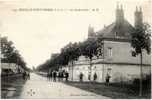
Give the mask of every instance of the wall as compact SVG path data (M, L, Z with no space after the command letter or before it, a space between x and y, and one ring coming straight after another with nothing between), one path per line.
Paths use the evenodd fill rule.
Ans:
M114 63L129 63L136 64L140 64L140 57L139 55L135 57L132 56L131 52L133 49L130 44L129 42L122 42L108 41L104 41L104 54L105 58L103 59L107 62ZM151 64L151 56L146 53L146 51L144 51L143 54L143 64ZM109 47L112 48L112 57L110 57L108 53L108 49Z
M70 67L71 65L70 63L68 69L68 70L70 74L70 78L72 81L72 73L73 75L73 80L75 81L79 81L79 76L81 72L84 74L84 81L89 81L88 78L89 73L91 72L91 80L93 80L93 76L96 71L97 77L97 82L101 82L105 81L106 74L109 73L111 76L110 82L123 82L121 81L129 82L133 82L131 81L135 78L139 78L140 76L140 56L133 57L131 52L133 49L130 44L129 42L108 41L106 41L105 39L104 44L104 59L97 59L92 61L93 64L90 71L89 59L86 59L84 56L80 56L78 60L74 62L74 67ZM143 65L144 63L143 70L144 76L145 78L146 74L150 74L151 72L151 65L150 67L151 61L151 56L149 55L144 51L143 54ZM112 48L112 56L109 56L108 52L108 48ZM109 72L108 70L109 68Z
M81 72L84 74L84 81L89 81L88 78L89 72L91 71L91 79L93 82L93 76L96 71L97 76L97 80L95 81L100 82L104 82L105 80L106 74L109 73L111 77L110 80L110 82L122 82L120 81L127 82L132 82L134 78L139 78L140 76L140 66L138 65L129 65L113 64L93 64L91 70L88 68L91 66L87 64L83 64L81 65L74 65L73 70L73 80L75 81L79 81L79 76ZM151 66L143 66L143 69L144 77L149 74L151 73ZM70 80L72 80L72 67L67 67L68 69L69 74L70 72ZM110 69L109 71L107 70Z
M140 78L140 66L138 65L126 65L112 64L105 64L105 77L107 72L108 74L109 73L111 77L111 82L122 82L120 81L127 82L131 82L134 80L132 79L139 78ZM151 72L151 66L143 66L143 75L145 78L147 74L148 76ZM112 69L111 70L108 72L108 69Z

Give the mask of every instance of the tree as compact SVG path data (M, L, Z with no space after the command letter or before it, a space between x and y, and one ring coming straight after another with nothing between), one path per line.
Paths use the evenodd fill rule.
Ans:
M81 53L81 54L87 58L89 58L90 62L90 68L89 66L90 71L90 75L92 72L91 68L92 70L92 59L94 55L95 57L98 53L98 44L96 39L92 38L89 39L85 40L87 41L82 42L80 47Z
M13 45L12 47L13 43L12 41L8 41L7 37L1 37L1 53L3 56L1 60L2 62L9 63L11 62L11 56L12 56L14 52L14 48Z
M151 34L150 25L148 24L144 24L143 27L137 28L139 27L135 28L135 30L132 34L131 45L134 49L134 51L132 52L135 57L136 55L140 54L140 86L139 95L142 96L142 81L143 77L142 68L142 61L143 57L142 59L143 54L143 50L146 50L148 55L149 53L150 55L151 47L151 42L150 38Z
M11 41L8 41L7 37L1 37L1 54L4 56L1 58L1 62L4 63L16 63L16 64L21 66L23 69L28 70L28 67L27 69L26 64L23 59L19 53L18 49L17 51L16 48L12 45L15 44Z
M73 79L73 73L74 61L76 61L80 55L80 51L79 44L78 43L74 43L74 45L73 43L69 49L69 60L72 64L72 81Z
M69 64L70 61L72 65L71 68L72 66L72 81L73 79L73 71L74 61L76 61L77 60L79 56L84 55L84 56L89 58L90 60L90 71L91 69L92 64L91 61L92 63L92 58L93 56L97 56L98 52L99 53L98 51L99 45L101 49L101 43L97 43L100 42L96 40L98 39L89 39L85 41L84 41L80 43L79 41L79 43L75 42L76 43L71 43L71 42L62 48L60 53L55 57L53 57L37 67L37 70L40 70L38 71L43 70L44 72L45 68L47 70L49 68L57 68L58 70L59 66L64 66Z
M68 65L69 62L73 63L72 64L71 68L72 66L72 81L73 79L73 65L75 64L73 64L75 60L77 60L80 55L80 52L79 43L70 43L67 45L63 48L62 47L61 53L63 60L62 58L62 62L67 62L62 65Z
M79 44L77 43L70 43L68 44L61 49L61 53L58 53L58 55L54 56L49 59L44 63L38 66L37 69L38 70L40 71L41 70L45 71L45 69L49 69L50 68L55 69L53 68L58 69L59 69L59 67L63 66L68 65L69 62L72 62L72 64L74 60L78 60L77 59L80 55ZM72 67L73 69L73 64Z

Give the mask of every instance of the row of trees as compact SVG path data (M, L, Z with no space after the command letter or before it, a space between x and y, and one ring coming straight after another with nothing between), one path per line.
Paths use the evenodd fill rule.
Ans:
M58 68L59 66L63 66L68 65L69 61L70 62L72 63L72 67L73 66L73 62L77 60L79 56L84 55L82 56L86 56L85 57L90 59L90 65L91 67L91 63L93 56L98 56L99 52L100 49L101 51L101 45L100 47L101 43L98 41L102 39L100 37L100 39L98 38L94 39L96 38L91 38L89 39L88 39L82 42L78 42L72 43L71 42L62 48L60 53L54 57L53 57L45 62L45 63L37 67L39 68L36 69L41 70L47 70L49 68Z
M28 70L28 67L27 69L26 64L24 60L17 49L13 46L13 42L8 40L7 37L0 37L1 41L1 62L4 63L17 63L15 64L20 65L23 69Z

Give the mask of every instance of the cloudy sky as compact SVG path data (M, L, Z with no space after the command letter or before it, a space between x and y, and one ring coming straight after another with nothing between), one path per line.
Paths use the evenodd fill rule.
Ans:
M42 63L46 60L50 58L51 54L54 53L60 52L60 48L61 48L70 42L75 42L82 41L87 38L87 33L89 24L95 28L95 31L102 29L104 25L108 25L115 20L115 9L118 2L122 4L125 12L125 17L133 26L134 20L134 12L137 5L143 7L144 13L144 20L150 22L150 10L152 11L150 7L151 1L149 0L0 0L0 32L2 36L8 36L8 39L13 41L15 46L23 57L27 63L28 67L36 66ZM38 9L36 8L43 9L89 9L89 11L44 11L45 10L37 11L22 11L19 9ZM90 11L92 9L98 9L98 11Z

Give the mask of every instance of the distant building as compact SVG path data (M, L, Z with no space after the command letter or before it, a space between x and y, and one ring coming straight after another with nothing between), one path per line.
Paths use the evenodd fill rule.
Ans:
M93 76L96 72L97 76L97 81L100 82L104 82L107 74L108 73L111 77L110 81L113 82L121 82L119 81L131 82L135 78L139 78L140 76L140 57L138 56L134 57L132 56L132 52L133 48L132 48L130 43L131 35L133 31L136 27L142 27L143 23L143 15L141 7L139 8L136 7L135 16L135 25L133 26L125 19L124 12L122 5L117 5L116 12L116 17L115 22L114 22L109 25L104 27L102 30L95 32L94 31L93 27L89 26L88 31L88 38L95 38L101 36L103 39L103 44L104 44L102 49L103 55L102 54L99 60L95 57L94 57L92 62L92 66L90 69L89 61L90 60L82 56L80 56L78 60L74 62L74 67L67 67L68 71L69 69L70 77L73 77L74 81L78 81L80 73L84 73L84 80L89 82L88 77L90 73L91 75L91 80L93 80ZM144 77L149 74L151 73L151 57L145 51L143 54L143 69ZM71 66L70 64L69 62L69 66Z
M1 70L2 70L1 74L3 75L8 74L13 74L22 73L26 70L24 69L20 66L14 63L1 63Z

